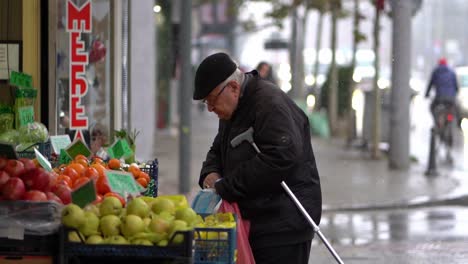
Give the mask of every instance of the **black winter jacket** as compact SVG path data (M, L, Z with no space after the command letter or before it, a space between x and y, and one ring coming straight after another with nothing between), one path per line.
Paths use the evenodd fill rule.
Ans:
M199 183L201 187L206 176L209 172L217 172L224 178L215 184L216 191L224 199L230 202L237 202L241 211L242 217L251 220L250 242L252 246L258 248L303 242L313 238L313 229L283 189L279 183L284 180L318 225L320 221L322 205L320 181L311 144L309 123L308 119L301 109L282 91L275 85L259 78L254 70L252 75L245 87L237 108L232 117L229 121L220 120L218 132L203 164ZM253 126L254 132L254 141L262 153L257 154L254 148L245 141L235 148L230 145L231 140L248 129Z

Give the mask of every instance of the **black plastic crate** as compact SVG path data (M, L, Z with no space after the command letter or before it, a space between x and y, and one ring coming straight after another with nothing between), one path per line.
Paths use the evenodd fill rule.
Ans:
M146 190L144 193L145 196L157 197L158 195L158 178L159 166L158 159L155 159L147 163L145 167L140 168L143 172L147 173L150 177L150 182L149 182Z
M32 144L22 151L18 151L17 153L19 158L25 158L34 159L36 156L34 150L34 148L38 148L36 149L46 158L50 160L52 155L52 148L50 140L46 142Z
M175 233L184 235L184 242L177 245L170 245L163 247L158 246L122 245L115 245L105 244L91 245L83 243L72 242L68 241L68 232L73 230L68 228L62 227L60 231L60 263L107 263L106 261L114 263L128 263L132 262L145 263L158 263L154 260L165 260L177 263L191 263L193 252L193 231L180 231Z
M0 255L5 256L55 256L58 254L59 242L59 238L58 233L44 236L25 235L23 240L12 239L4 238L0 238Z

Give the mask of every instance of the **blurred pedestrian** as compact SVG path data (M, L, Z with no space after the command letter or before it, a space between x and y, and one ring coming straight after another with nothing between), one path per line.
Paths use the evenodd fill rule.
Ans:
M268 63L264 61L262 61L257 65L256 69L260 77L274 83L274 84L278 84L276 82L276 78L274 77L273 70L272 66Z
M314 233L313 229L280 185L284 180L292 190L316 223L320 222L322 205L320 180L311 143L309 122L303 111L276 85L261 78L256 71L242 73L230 57L224 53L216 53L205 58L197 69L195 80L194 100L202 100L206 103L208 111L216 113L220 120L218 130L200 173L199 184L202 188L213 188L227 202L236 202L240 209L242 217L249 220L251 225L249 240L256 263L286 263L307 264L309 258L311 243ZM253 140L262 153L257 153L251 145L244 142L234 148L230 143L232 139L246 131L251 126L254 130Z

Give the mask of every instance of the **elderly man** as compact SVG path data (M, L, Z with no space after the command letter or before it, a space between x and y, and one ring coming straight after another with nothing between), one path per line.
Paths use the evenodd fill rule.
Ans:
M257 264L268 263L307 263L314 231L279 184L284 180L296 195L316 223L320 222L322 205L320 181L311 144L309 122L302 110L282 91L274 84L260 78L257 72L242 73L232 59L226 53L216 53L205 58L199 66L196 73L193 99L205 102L209 111L214 113L220 118L218 132L202 166L199 183L202 188L214 188L225 201L238 203L243 218L250 220L251 226L249 240ZM262 153L257 153L251 145L245 142L234 148L230 143L233 138L246 131L251 126L254 130L254 140Z

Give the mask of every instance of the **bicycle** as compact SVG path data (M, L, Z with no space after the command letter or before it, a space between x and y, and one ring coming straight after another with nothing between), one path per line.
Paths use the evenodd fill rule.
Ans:
M435 148L436 158L439 151L440 147L444 147L446 151L446 160L448 164L452 165L453 163L452 150L454 134L454 129L456 124L455 111L455 107L452 103L444 102L445 103L440 103L435 106L433 111L435 120L435 124L434 129L436 137Z

